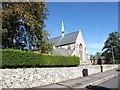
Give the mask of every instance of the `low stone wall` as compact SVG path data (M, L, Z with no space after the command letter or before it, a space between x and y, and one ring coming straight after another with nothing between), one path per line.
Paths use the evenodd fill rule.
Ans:
M70 67L66 67L52 68L31 68L15 69L0 69L0 73L2 73L2 77L0 77L1 84L2 88L29 88L45 85L59 82L64 81L71 79L80 78L78 77L83 77L82 71L84 68L88 69L88 75L99 73L101 72L101 69L99 65L91 65L89 66ZM116 68L119 66L117 65L103 65L103 71L112 70L110 69Z

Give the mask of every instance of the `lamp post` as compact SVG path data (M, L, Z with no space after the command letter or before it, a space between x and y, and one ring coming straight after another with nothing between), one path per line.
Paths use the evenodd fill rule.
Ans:
M113 48L117 46L112 46L112 54L113 60L113 64L115 64L114 57Z

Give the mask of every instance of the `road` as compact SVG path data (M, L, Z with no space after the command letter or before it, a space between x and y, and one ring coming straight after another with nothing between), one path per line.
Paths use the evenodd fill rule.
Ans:
M118 88L118 77L114 77L116 78L113 78L101 84L98 85L100 86L110 88Z
M87 90L120 90L120 74L119 72L118 76L104 82L100 84L91 86L90 86L85 87L89 89Z

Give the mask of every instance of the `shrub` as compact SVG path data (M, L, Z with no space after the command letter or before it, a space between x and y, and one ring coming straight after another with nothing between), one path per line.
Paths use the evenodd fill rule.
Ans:
M120 60L116 59L115 59L113 63L113 59L111 59L108 64L120 64Z
M71 66L75 66L79 65L80 61L79 63L79 57L71 56L64 56L52 55L42 54L36 53L32 51L23 51L11 49L3 49L2 52L2 68L16 68L31 67L58 67L65 66L63 67Z

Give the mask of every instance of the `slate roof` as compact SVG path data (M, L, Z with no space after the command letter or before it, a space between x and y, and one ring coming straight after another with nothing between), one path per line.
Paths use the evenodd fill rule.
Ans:
M49 42L54 44L54 46L61 46L75 43L76 39L78 35L79 31L74 32L69 34L64 35L64 37L58 36L60 37L53 38L48 41Z

